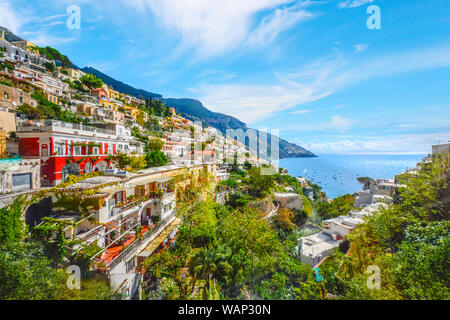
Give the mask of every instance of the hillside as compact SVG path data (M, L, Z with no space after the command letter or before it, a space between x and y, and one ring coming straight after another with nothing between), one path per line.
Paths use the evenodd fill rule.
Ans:
M223 132L227 129L234 129L245 128L246 124L239 120L231 116L226 115L219 113L215 113L205 108L201 102L197 100L185 98L186 99L179 99L167 98L169 99L164 99L164 103L168 106L172 107L176 109L177 113L181 113L185 117L191 120L201 120Z
M204 107L200 101L192 99L175 99L171 98L163 99L162 95L149 92L145 90L135 88L120 81L118 81L92 67L84 67L82 71L93 74L97 77L101 79L108 85L112 86L116 90L140 98L148 99L149 97L162 99L167 106L175 108L176 112L181 114L188 119L195 121L200 120L224 133L226 132L226 129L248 129L247 125L243 122L231 116L213 112ZM279 153L280 159L290 158L313 157L317 157L313 153L301 147L280 138L280 148ZM270 135L268 135L269 144L271 140Z
M8 29L4 27L0 26L0 35L4 30L5 34L5 38L8 42L21 41L25 40L17 36Z
M219 130L225 134L227 129L248 129L247 125L243 122L231 116L213 112L204 107L200 101L192 99L171 99L173 98L164 99L161 94L154 93L141 89L137 89L129 85L115 79L94 68L90 67L79 68L67 57L61 54L55 49L48 47L43 48L39 48L42 53L52 58L61 60L68 67L72 67L94 75L102 80L106 84L110 86L115 90L135 97L141 99L163 99L165 104L171 107L175 108L176 112L180 113L186 118L194 121L199 120ZM305 149L280 138L280 147L279 154L281 159L288 158L311 157L317 156ZM0 32L5 31L5 38L9 41L19 41L24 39L17 36L7 29L0 26ZM271 140L271 136L268 134L268 144Z
M120 81L114 79L92 67L87 67L80 69L84 72L92 74L99 78L103 80L103 82L110 86L112 86L114 90L142 99L157 98L161 99L162 95L154 93L149 92L145 90L135 88Z
M166 105L175 108L175 110L183 116L191 120L201 120L219 130L225 134L227 129L248 129L247 125L241 121L231 116L213 112L204 107L200 101L192 99L173 99L169 98L164 100ZM315 155L309 151L301 147L280 138L280 146L279 155L281 159L290 158L311 157L315 157ZM268 141L270 144L271 138L270 133L268 136Z

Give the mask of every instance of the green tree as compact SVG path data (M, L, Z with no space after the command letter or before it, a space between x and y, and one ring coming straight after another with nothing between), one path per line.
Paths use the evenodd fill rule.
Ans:
M134 155L136 156L131 156L130 162L130 166L132 169L133 170L138 171L147 168L148 165L147 164L146 157L142 155Z
M355 196L348 194L346 195L340 196L336 198L330 203L327 201L319 202L317 205L317 211L320 217L325 220L337 217L343 215L347 215L351 211L353 207L355 202Z
M56 67L54 63L52 62L46 62L45 61L44 66L48 72L49 72L53 73L56 69Z
M151 138L148 143L148 147L151 152L156 151L161 151L164 145L164 141L160 139L156 138Z
M249 282L254 283L258 277L270 271L274 270L276 261L281 245L275 233L271 228L267 221L262 219L262 214L254 209L245 208L243 210L227 213L223 217L220 222L220 241L224 244L226 253L223 262L219 264L220 278L227 293L232 296L237 294L245 283Z
M182 237L186 238L187 243L192 246L194 244L197 246L201 246L204 244L210 243L216 238L217 224L217 220L214 207L214 202L210 201L196 203L194 206L181 209L180 210L184 220L184 226L182 230Z
M89 88L91 89L100 88L103 86L103 81L92 74L86 74L80 78L81 83L85 85Z
M217 263L216 265L218 259L216 250L211 247L203 247L196 255L192 260L189 267L190 272L193 278L192 285L192 292L194 288L197 278L202 278L206 280L206 289L209 293L211 286L211 281L217 268Z
M10 245L0 247L0 280L2 284L0 287L0 300L45 300L54 298L56 287L56 271L51 267L50 262L45 256L40 246L36 244L16 242Z
M437 221L425 225L419 224L415 224L408 227L405 232L406 237L399 247L399 251L395 256L395 261L398 266L396 270L396 277L403 295L406 299L449 300L450 296L450 221Z
M0 209L0 245L14 244L20 242L25 235L27 229L25 224L22 218L23 211L25 206L25 196L20 196L9 206Z
M249 193L257 197L261 197L265 196L270 193L271 189L273 188L274 184L275 177L272 175L265 175L261 173L261 168L254 167L249 172L248 186L249 186Z
M112 163L120 170L125 170L130 166L132 159L130 156L125 153L119 152L118 154L112 157Z
M148 152L146 155L146 160L149 168L150 167L160 167L166 165L169 161L169 159L163 152L159 151L151 151L153 152Z

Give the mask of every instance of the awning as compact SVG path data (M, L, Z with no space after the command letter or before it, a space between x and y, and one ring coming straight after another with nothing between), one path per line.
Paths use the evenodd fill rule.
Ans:
M140 252L138 256L146 258L153 254L153 253L172 233L181 223L181 221L178 217L173 222L163 230L155 239L151 241L147 247L142 251Z
M133 179L127 183L127 187L134 187L143 185L155 182L158 180L154 177L150 176L139 178Z
M173 177L164 177L159 179L155 182L162 183L167 182L173 179Z
M170 181L173 178L171 177L164 177L156 178L149 176L151 177L148 177L138 178L131 181L126 185L129 187L133 187L140 186L156 182L158 183L162 183Z

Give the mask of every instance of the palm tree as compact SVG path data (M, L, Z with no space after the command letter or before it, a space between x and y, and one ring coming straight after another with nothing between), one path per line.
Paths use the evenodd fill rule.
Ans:
M193 278L191 292L192 293L195 287L197 279L202 278L206 280L206 286L209 293L210 288L210 284L213 277L214 273L217 269L217 265L218 255L216 249L211 247L206 248L202 248L193 259L190 264L189 269L190 273Z

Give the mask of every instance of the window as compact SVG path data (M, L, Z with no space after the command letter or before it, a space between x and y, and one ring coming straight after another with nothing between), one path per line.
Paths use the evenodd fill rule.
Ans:
M19 100L21 105L22 103L23 105L24 101L23 96L20 96Z
M57 145L56 148L57 155L61 156L65 155L65 146L63 145Z
M48 146L47 144L43 144L41 147L41 156L48 156Z
M7 100L9 99L9 94L6 92L4 92L4 99Z
M93 155L98 155L99 153L99 148L97 147L93 147L92 152Z
M81 155L81 147L79 146L75 146L74 149L74 155L78 155L77 156Z
M31 179L31 173L28 173L24 174L14 174L12 175L12 179L13 191L21 191L28 190L32 188Z
M136 260L137 259L133 258L127 262L126 265L126 272L128 273L134 271L135 271L136 267Z

